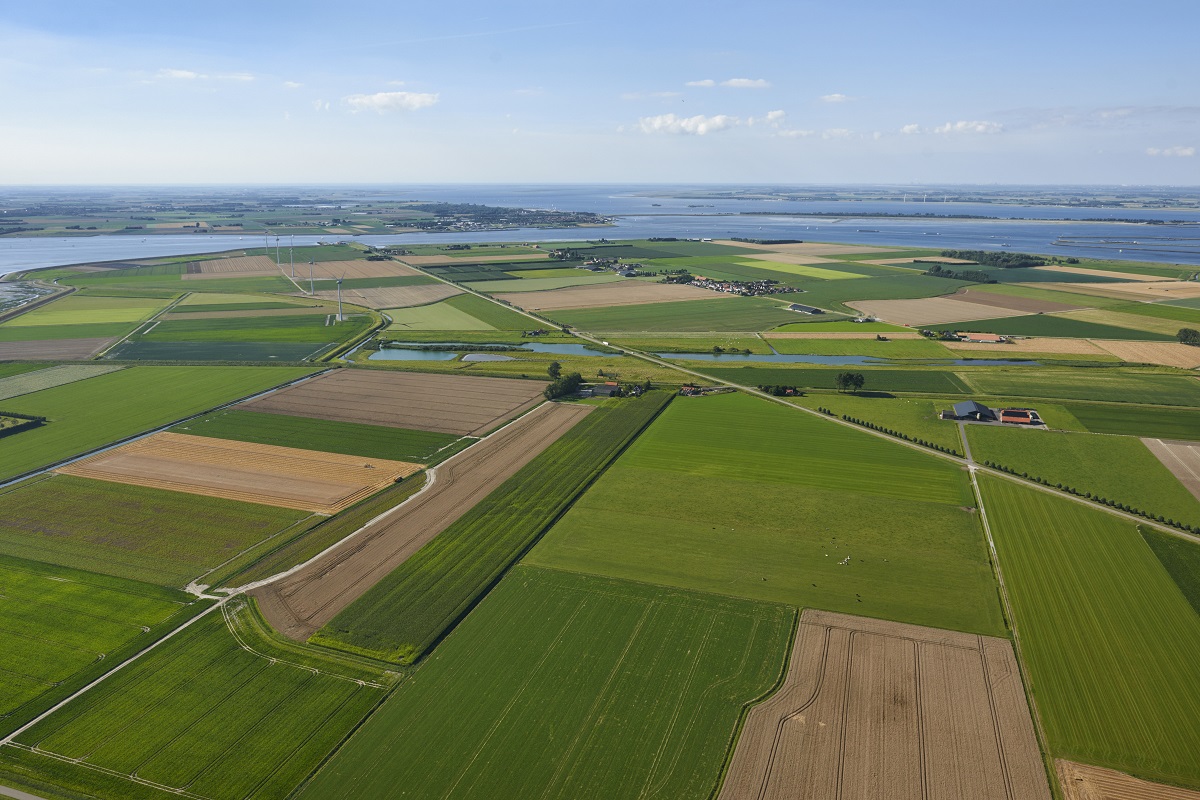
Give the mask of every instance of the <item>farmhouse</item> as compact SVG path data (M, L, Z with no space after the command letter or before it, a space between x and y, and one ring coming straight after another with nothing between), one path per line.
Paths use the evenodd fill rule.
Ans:
M823 314L825 310L818 308L796 303L794 303L789 305L789 310L801 313L812 315Z
M1006 343L1009 339L1000 335L989 333L978 333L969 332L965 333L960 333L958 337L960 341L975 343Z
M1041 421L1036 411L1029 409L1001 409L999 418L1001 423L1031 425L1040 423Z
M950 412L944 412L942 417L957 420L988 422L997 420L997 412L984 405L972 400L967 400L955 404Z

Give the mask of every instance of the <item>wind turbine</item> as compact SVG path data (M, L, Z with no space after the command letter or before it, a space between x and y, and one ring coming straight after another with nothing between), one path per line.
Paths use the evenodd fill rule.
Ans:
M310 282L310 296L315 294L313 279L313 266L315 262L315 256L310 262L309 266L310 266L309 272L310 272L309 278Z
M290 238L289 250L289 254L291 269L291 276L294 282L295 277L294 258L294 234L292 234Z
M338 313L336 319L337 323L344 321L342 306L342 283L346 273L344 272L342 276L336 279L338 298Z

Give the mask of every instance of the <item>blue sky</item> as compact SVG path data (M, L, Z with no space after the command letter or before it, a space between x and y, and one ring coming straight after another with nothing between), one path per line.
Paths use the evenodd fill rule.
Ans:
M0 183L347 182L760 182L1200 184L1200 56L1193 40L1200 29L1200 3L1045 0L1041 2L795 2L419 3L218 3L197 6L156 2L12 3L0 4Z

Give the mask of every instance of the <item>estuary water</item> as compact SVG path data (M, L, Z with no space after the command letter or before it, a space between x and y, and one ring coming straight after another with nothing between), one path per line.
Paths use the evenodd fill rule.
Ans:
M486 240L500 242L542 241L546 242L661 237L694 238L780 238L939 249L1003 249L1059 255L1200 265L1200 211L1058 207L945 202L705 200L644 196L652 187L552 186L414 187L387 193L388 198L403 195L417 199L595 212L616 216L614 227L579 229L519 229L487 232L338 236L295 236L297 246L335 239L352 239L371 245L456 243ZM0 275L24 269L80 263L206 253L261 246L263 238L252 235L193 235L0 238ZM988 215L1004 219L962 219L934 217L884 218L855 216L873 213ZM1082 221L1089 218L1106 219L1186 220L1184 224L1144 224ZM837 217L800 216L807 213L845 214Z

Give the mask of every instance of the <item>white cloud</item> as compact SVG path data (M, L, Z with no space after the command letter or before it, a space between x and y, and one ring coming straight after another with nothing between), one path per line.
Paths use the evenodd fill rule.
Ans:
M207 75L188 70L164 68L157 73L158 77L167 79L184 80L189 80L206 79Z
M1166 148L1147 148L1146 153L1151 156L1174 157L1193 157L1196 153L1196 148L1192 146L1174 146Z
M922 134L922 128L917 124L909 124L904 126L900 130L901 133L907 135Z
M805 138L810 137L816 134L816 132L811 130L793 129L785 129L783 130L779 130L776 134L777 136L791 138Z
M416 93L399 91L401 92L380 92L372 94L357 94L348 96L343 99L355 112L369 110L381 113L396 111L412 111L431 106L438 102L439 96L435 93Z
M752 126L758 124L767 125L774 128L780 128L784 123L786 116L786 112L782 110L774 110L768 112L761 118L751 117L746 120L747 125Z
M742 121L737 117L725 115L682 117L670 114L639 118L639 128L644 133L663 133L701 136L740 125Z
M716 81L711 79L704 79L702 80L689 81L684 85L691 87L699 87L708 88L716 86Z
M820 97L820 100L827 103L844 103L851 99L847 95L840 93L832 93Z
M284 88L292 90L300 88L304 85L298 82L292 81L284 81L282 85Z
M230 73L217 75L216 78L223 80L229 80L243 82L255 81L255 76L250 73L240 72L238 73Z
M732 78L721 82L721 86L732 88L767 88L771 85L764 79Z
M847 138L851 136L853 132L851 130L843 128L832 128L826 130L821 134L823 139L838 139Z
M782 110L775 110L767 113L766 120L769 123L781 123L786 116L786 112Z
M330 111L330 106L329 102L318 99L313 101L313 106L315 111Z
M992 121L964 121L948 122L933 129L933 133L944 134L995 134L1003 131L1003 125Z

